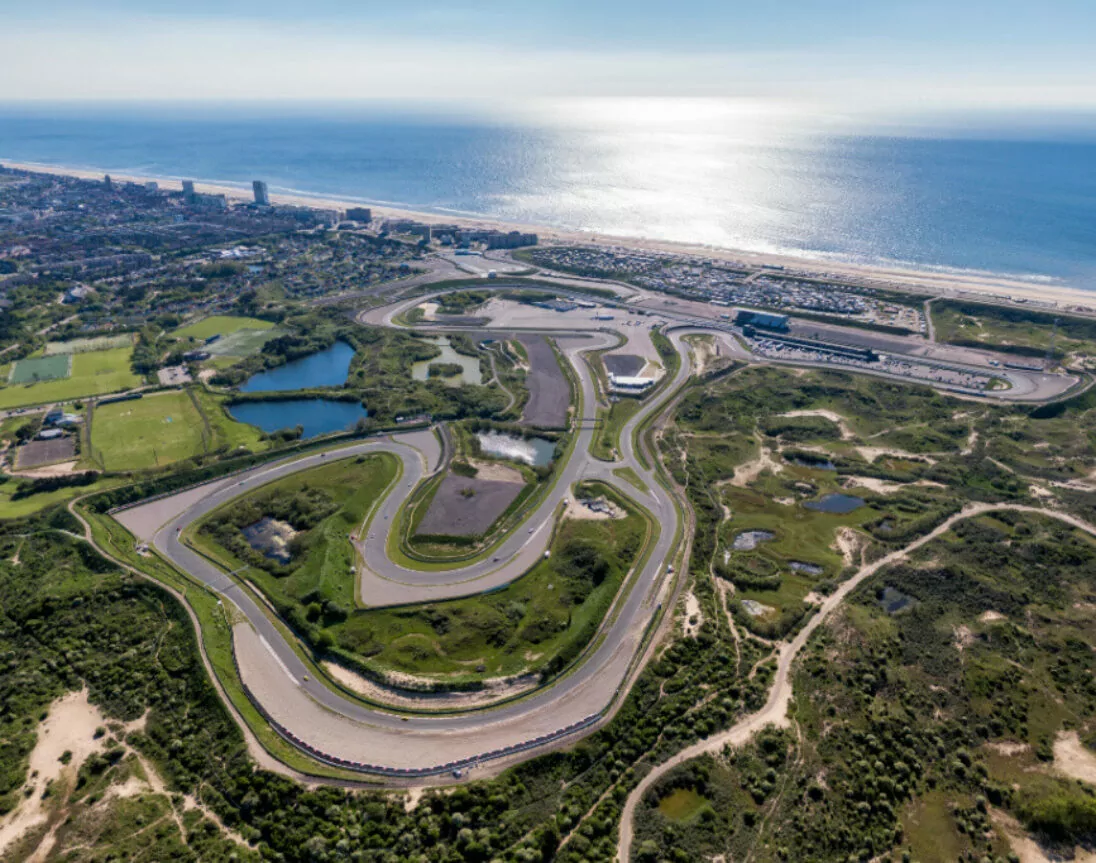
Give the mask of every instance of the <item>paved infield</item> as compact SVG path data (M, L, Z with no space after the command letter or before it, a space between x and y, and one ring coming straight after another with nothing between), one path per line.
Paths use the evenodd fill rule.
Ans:
M525 335L519 339L529 357L530 371L526 380L530 395L522 416L522 423L541 428L562 428L566 427L570 400L570 389L554 351L544 335Z

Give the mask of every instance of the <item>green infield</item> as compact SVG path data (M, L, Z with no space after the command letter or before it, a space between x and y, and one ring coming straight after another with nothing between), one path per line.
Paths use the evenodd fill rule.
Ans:
M66 355L56 355L24 359L17 361L9 374L9 383L17 385L59 380L69 378L71 371L70 357Z
M395 609L360 610L330 629L335 643L351 656L368 658L363 664L380 673L424 677L443 687L504 676L511 677L533 673L556 674L568 666L593 640L629 572L641 556L652 530L647 518L606 485L591 484L584 493L607 498L621 517L604 519L568 518L559 525L551 543L551 554L510 585L478 596Z
M117 335L79 338L61 342L47 342L44 352L47 357L56 355L73 354L121 348L132 346L135 338L129 332Z
M290 621L308 628L322 616L327 623L346 616L354 605L355 579L352 569L356 555L347 534L361 525L374 503L380 500L401 469L398 460L387 453L343 459L272 482L210 514L200 524L193 541L236 569L245 568L249 579L258 586ZM260 536L250 529L262 523Z
M207 339L216 335L224 337L242 330L268 330L273 328L274 324L268 321L249 317L214 315L187 325L176 330L172 333L175 337L184 338Z
M243 571L294 629L311 642L378 676L414 674L443 687L505 675L558 672L574 660L595 636L630 570L641 557L653 529L646 517L608 486L592 483L588 493L609 499L620 518L571 518L561 523L551 543L552 554L510 585L480 596L395 609L365 609L358 607L355 576L356 554L346 535L362 523L394 477L398 464L388 455L343 460L276 481L210 514L187 539L231 571Z
M104 405L94 410L91 439L94 458L107 470L138 470L162 466L206 452L209 436L203 418L186 392L172 391L135 400Z
M133 373L130 366L133 349L128 347L87 353L40 358L57 363L71 361L71 373L67 378L23 384L13 383L0 389L0 408L6 408L68 400L130 389L145 383L141 377Z

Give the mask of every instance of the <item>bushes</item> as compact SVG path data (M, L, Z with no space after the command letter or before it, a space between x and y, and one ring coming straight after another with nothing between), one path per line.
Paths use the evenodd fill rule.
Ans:
M1090 841L1096 836L1096 799L1090 791L1079 785L1062 782L1053 792L1042 794L1031 792L1021 794L1016 806L1017 812L1029 830L1047 837L1055 842L1071 844Z

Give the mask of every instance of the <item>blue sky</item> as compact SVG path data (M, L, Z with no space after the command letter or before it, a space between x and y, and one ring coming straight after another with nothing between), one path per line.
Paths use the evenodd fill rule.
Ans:
M504 98L598 96L730 96L897 110L930 110L979 106L994 109L1096 109L1096 3L1091 0L786 0L777 3L701 0L654 2L647 0L468 0L391 2L320 0L99 0L43 0L33 3L2 0L4 29L0 31L0 100L69 99L365 99L388 95L398 98Z

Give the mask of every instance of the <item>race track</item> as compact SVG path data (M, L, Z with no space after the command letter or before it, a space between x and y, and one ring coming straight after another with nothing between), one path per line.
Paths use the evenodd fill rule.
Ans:
M557 745L599 724L633 671L647 630L658 614L660 597L669 585L668 562L677 551L678 511L671 497L633 452L632 434L691 373L688 355L677 334L673 338L684 356L676 376L632 418L621 434L623 459L611 464L589 456L596 414L596 386L582 354L616 344L615 336L597 332L570 338L561 333L558 342L579 383L580 405L570 457L558 467L552 488L513 532L483 561L455 569L428 571L408 569L388 559L387 539L400 507L416 486L436 468L441 450L432 431L419 431L367 440L330 451L276 461L181 493L117 512L117 520L194 578L239 608L244 620L234 628L239 674L253 701L285 738L322 760L361 771L408 779L485 766L492 770L543 747ZM384 451L399 459L403 470L373 514L357 545L361 553L360 595L364 605L384 606L476 594L518 579L544 555L558 510L579 480L596 479L609 482L648 511L657 527L651 551L626 588L595 645L571 672L524 698L491 709L452 714L404 716L351 699L311 674L257 595L187 545L182 536L187 527L219 507L267 482L331 461ZM612 470L626 465L632 467L650 489L646 494L613 476Z
M556 469L551 486L516 528L482 560L455 568L427 571L406 568L388 557L389 534L408 495L440 466L441 448L434 431L417 431L370 439L327 451L273 461L232 476L118 512L115 518L178 567L240 610L233 634L239 675L252 702L287 740L320 760L359 772L411 782L429 777L483 775L550 747L566 745L604 723L639 668L649 632L675 587L668 566L681 548L682 515L672 496L635 452L635 430L667 404L691 373L691 355L682 339L693 333L708 333L720 340L724 355L753 360L722 324L685 319L675 321L666 331L681 360L671 380L666 380L621 431L619 461L603 462L589 456L597 405L595 382L583 354L616 344L617 335L595 329L552 333L577 382L578 393L571 454ZM502 586L522 576L542 557L550 542L553 524L577 482L588 478L608 482L645 509L658 527L649 553L624 589L594 642L574 668L548 685L490 708L429 714L402 714L352 698L315 675L300 657L262 599L233 575L224 572L184 542L186 528L217 508L265 483L331 461L382 451L399 459L402 471L376 507L355 542L360 553L359 600L364 606L379 607L467 596ZM394 317L420 301L422 297L362 313L362 322L395 327ZM615 477L613 470L630 467L650 489L644 493Z

